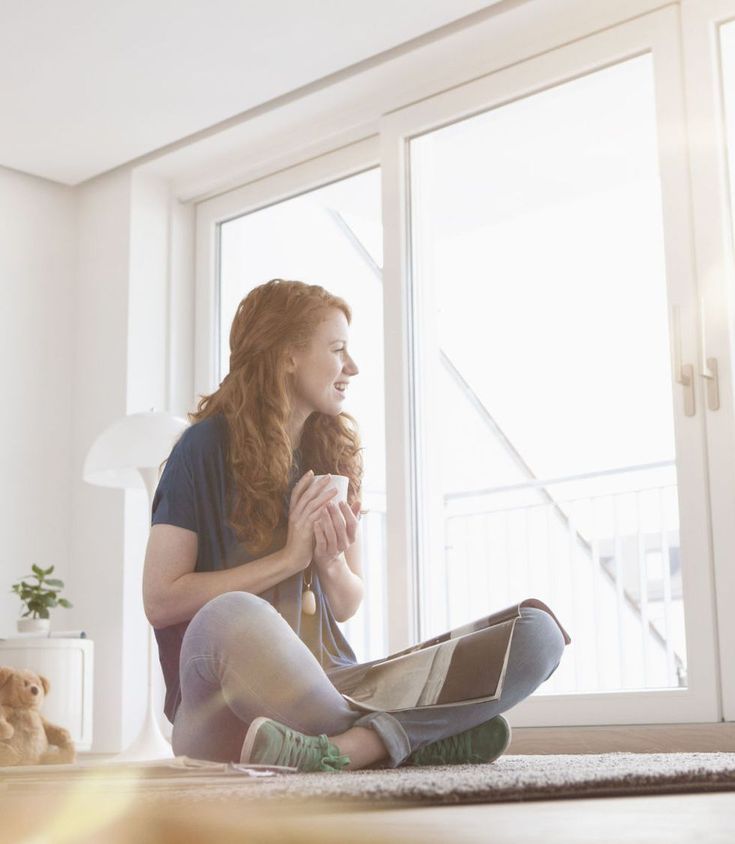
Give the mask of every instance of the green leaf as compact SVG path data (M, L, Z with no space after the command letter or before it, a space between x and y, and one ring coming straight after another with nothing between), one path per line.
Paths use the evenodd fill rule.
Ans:
M18 595L26 610L22 617L49 618L49 609L59 606L69 608L73 606L68 600L59 598L58 594L64 585L63 580L50 578L46 580L46 575L54 571L55 565L43 570L38 564L32 564L33 574L29 576L38 582L27 582L24 578L13 585L10 590Z

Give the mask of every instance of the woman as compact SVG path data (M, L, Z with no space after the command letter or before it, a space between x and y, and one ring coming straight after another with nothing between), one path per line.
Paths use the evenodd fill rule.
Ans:
M434 710L364 711L341 695L361 665L337 625L357 612L363 593L358 531L362 466L356 420L341 410L346 386L360 372L348 350L351 312L346 302L316 285L275 279L252 290L239 305L230 332L230 371L216 392L201 399L191 425L172 448L152 504L152 524L145 562L143 593L146 614L155 631L166 687L165 713L173 725L173 752L207 760L289 765L305 771L354 769L367 767L494 761L510 744L510 727L500 713L526 697L557 668L565 643L556 620L539 608L523 607L513 639L503 691L498 700ZM314 480L314 475L332 473L349 477L348 502L335 505L326 479ZM317 605L312 615L301 595L311 589Z

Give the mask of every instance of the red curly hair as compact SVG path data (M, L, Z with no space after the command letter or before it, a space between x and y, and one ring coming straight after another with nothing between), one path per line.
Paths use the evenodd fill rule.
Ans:
M287 363L289 352L307 348L317 328L329 309L340 308L351 325L351 310L346 301L321 287L293 280L273 279L249 291L238 307L230 331L230 370L216 391L200 398L196 412L187 414L192 424L218 413L224 414L229 434L227 461L231 494L228 521L238 539L252 556L261 554L271 545L273 534L283 515L284 497L288 491L292 461L292 446L287 429L291 408ZM356 420L344 411L335 416L314 411L305 422L301 438L301 475L310 469L316 474L339 474L349 477L348 502L351 506L360 496L363 472L360 438Z

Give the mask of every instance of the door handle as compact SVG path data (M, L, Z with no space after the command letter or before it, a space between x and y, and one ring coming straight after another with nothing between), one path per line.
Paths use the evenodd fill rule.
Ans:
M701 375L705 380L706 387L707 405L709 409L714 411L718 410L720 406L719 395L719 385L717 359L713 357L708 358L706 351L706 332L705 309L705 300L703 296L700 299L700 307L699 311L700 319L700 331L701 353L702 370Z
M673 329L674 333L673 342L673 367L675 380L684 387L684 410L686 416L693 416L695 412L695 402L693 368L691 364L682 365L681 342L680 306L673 305Z

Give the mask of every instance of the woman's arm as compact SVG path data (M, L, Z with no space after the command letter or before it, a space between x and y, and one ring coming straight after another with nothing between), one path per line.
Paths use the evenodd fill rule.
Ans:
M362 601L364 593L360 548L360 536L359 531L355 542L336 558L331 565L319 568L319 578L328 599L336 620L341 623L355 615Z
M198 533L183 528L166 524L154 524L151 529L145 558L143 578L143 598L145 614L153 627L162 628L191 619L196 612L212 598L229 591L242 591L260 594L293 574L296 570L285 547L274 553L236 567L213 572L195 572L198 547Z

